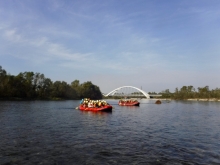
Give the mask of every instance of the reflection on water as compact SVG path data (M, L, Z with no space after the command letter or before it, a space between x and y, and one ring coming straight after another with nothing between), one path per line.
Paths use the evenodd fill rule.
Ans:
M0 102L0 164L65 164L172 164L220 164L220 103L216 102L162 101L162 104L158 105L154 104L155 100L146 100L142 99L139 106L117 106L117 100L111 100L107 101L114 106L112 112L101 112L81 111L74 108L78 106L79 101L33 101L15 102L11 101L5 102Z
M113 111L81 111L82 114L92 116L90 115L99 116L105 116L113 113L111 112Z

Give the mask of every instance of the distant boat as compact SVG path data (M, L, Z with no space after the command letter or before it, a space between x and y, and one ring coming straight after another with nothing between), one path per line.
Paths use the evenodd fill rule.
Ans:
M120 100L118 104L121 106L139 106L140 103L136 100Z

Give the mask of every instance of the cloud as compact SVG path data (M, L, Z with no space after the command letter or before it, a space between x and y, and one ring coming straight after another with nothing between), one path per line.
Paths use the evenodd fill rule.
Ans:
M19 58L30 60L30 53L31 54L35 54L35 58L43 57L43 59L45 59L50 60L48 59L54 60L54 58L58 58L61 60L67 60L81 62L85 61L92 53L73 53L72 51L65 47L61 44L52 42L46 37L34 38L30 38L32 37L27 38L21 34L15 29L4 29L3 31L3 35L6 41L10 43L10 45L14 45L14 49L18 49L19 49L18 54L20 55L17 55L13 54ZM38 54L33 53L36 51ZM24 52L28 51L25 53L21 53ZM32 56L31 56L32 59L34 57ZM7 46L7 45L8 44L4 45ZM31 48L32 50L29 49Z
M20 42L18 43L24 42L24 41L21 36L22 35L17 34L16 29L9 29L11 30L6 30L4 34L4 35L7 41L8 40L12 42Z
M95 2L85 1L62 1L56 0L43 2L39 1L20 1L0 2L0 45L1 55L9 65L18 59L19 63L18 68L22 65L27 65L25 70L32 70L32 66L39 68L55 78L60 79L64 76L68 79L72 73L84 80L92 80L103 88L115 88L121 85L132 85L140 87L140 83L144 88L156 86L165 89L170 85L177 86L187 82L199 83L194 76L200 76L199 81L218 84L219 80L212 81L204 78L204 74L212 74L211 78L217 75L216 71L219 70L219 21L220 13L218 3L213 4L209 2L194 2L190 3L180 2L171 3L163 2L129 2L125 3L116 1ZM59 69L60 74L56 74Z
M62 59L73 61L84 62L86 60L88 60L90 55L92 55L92 53L84 53L86 54L78 53L73 53L69 50L63 46L59 44L51 43L47 43L47 51L50 55L58 57Z

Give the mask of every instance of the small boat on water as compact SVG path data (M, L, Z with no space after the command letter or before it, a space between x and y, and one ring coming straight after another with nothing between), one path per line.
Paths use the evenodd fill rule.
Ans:
M82 101L81 101L79 106L78 109L84 111L91 111L96 112L94 111L98 112L103 111L107 112L105 111L111 112L113 107L110 105L104 100L91 100L88 98L84 98L86 99L82 99Z
M85 107L84 105L80 105L79 108L80 110L87 111L98 111L96 112L100 111L98 112L103 111L109 111L107 112L112 111L112 106L111 105L107 105L100 107Z
M119 103L117 103L121 106L139 106L140 103L136 100L119 100Z

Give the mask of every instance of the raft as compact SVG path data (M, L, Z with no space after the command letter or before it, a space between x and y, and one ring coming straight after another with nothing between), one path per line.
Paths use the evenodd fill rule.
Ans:
M137 101L132 102L128 102L124 101L126 102L119 102L118 104L121 106L139 106L140 103Z
M111 105L107 105L100 107L85 107L82 105L80 105L79 108L79 110L86 111L95 111L93 112L98 111L96 112L105 111L109 111L107 112L112 111L112 106Z

